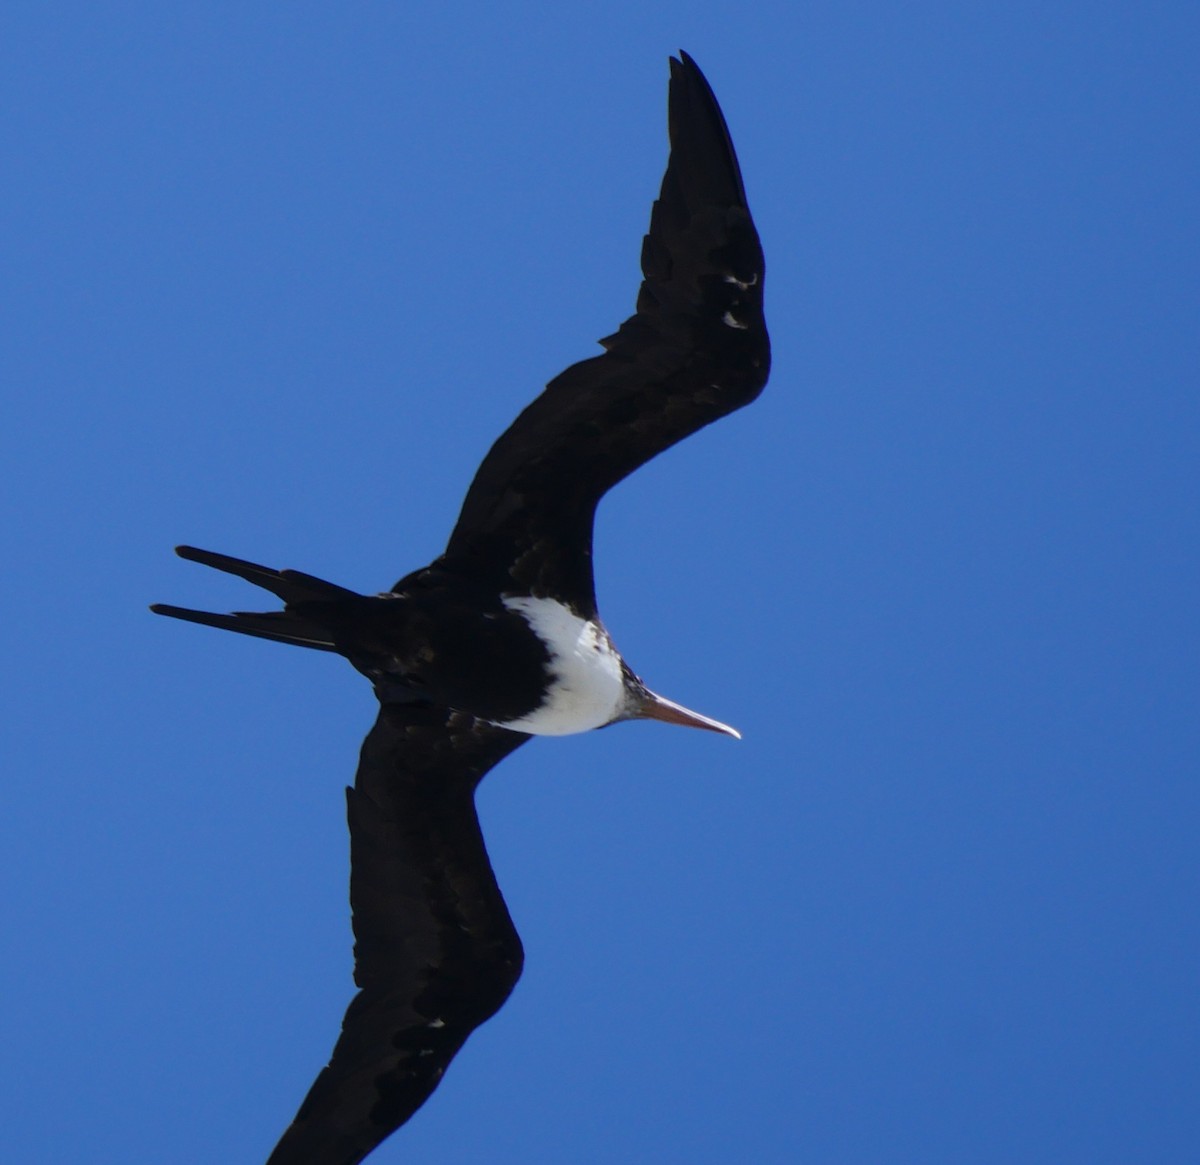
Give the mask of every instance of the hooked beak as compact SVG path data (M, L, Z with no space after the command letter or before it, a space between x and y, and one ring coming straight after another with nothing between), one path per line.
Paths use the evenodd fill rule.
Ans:
M690 710L647 689L643 698L635 710L631 713L630 718L652 719L668 723L704 729L725 734L741 740L741 734L733 727Z

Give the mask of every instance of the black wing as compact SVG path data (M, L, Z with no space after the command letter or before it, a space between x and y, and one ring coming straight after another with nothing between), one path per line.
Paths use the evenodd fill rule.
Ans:
M446 560L462 560L476 574L503 572L502 589L514 582L531 592L571 597L582 608L595 609L590 545L595 506L607 490L667 447L756 398L768 377L770 353L762 306L764 263L729 134L715 97L696 64L683 53L679 61L672 59L669 101L670 158L642 251L643 278L634 315L601 344L608 350L561 373L495 443L476 474L447 547Z
M351 848L351 887L358 993L351 1002L329 1065L320 1073L292 1123L269 1158L268 1165L354 1165L411 1116L438 1086L448 1064L474 1029L496 1012L516 984L522 968L522 948L491 869L474 808L474 791L484 774L529 737L429 706L384 706L364 743L354 789L347 789Z

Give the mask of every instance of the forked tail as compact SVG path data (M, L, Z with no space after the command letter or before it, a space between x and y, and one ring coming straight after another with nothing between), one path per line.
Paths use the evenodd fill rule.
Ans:
M335 652L339 650L328 629L302 614L290 609L268 613L239 612L219 614L162 604L152 604L150 610L157 614L284 643ZM228 556L187 546L178 546L175 552L181 557L242 578L275 594L288 608L317 603L361 598L355 592L295 570L277 570Z

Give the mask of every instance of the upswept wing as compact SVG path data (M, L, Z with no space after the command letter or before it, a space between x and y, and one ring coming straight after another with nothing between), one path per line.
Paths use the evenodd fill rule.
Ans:
M363 746L355 786L347 790L351 848L351 893L358 992L348 1008L334 1052L269 1159L268 1165L355 1165L422 1106L469 1035L500 1007L521 975L522 946L493 875L474 809L474 792L483 775L529 737L441 709L416 705L384 705Z
M719 105L698 66L683 53L672 61L669 101L670 158L642 251L643 275L635 314L602 343L607 352L572 366L556 377L495 443L473 480L446 551L447 564L463 563L478 575L490 570L501 589L515 586L531 593L570 595L594 610L590 541L595 507L606 491L652 457L706 425L755 400L766 381L771 360L763 312L764 257L746 200L736 156Z

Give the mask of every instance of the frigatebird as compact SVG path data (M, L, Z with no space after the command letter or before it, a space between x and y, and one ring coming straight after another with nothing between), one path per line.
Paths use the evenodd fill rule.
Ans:
M495 442L474 477L444 554L379 595L365 596L298 571L278 570L192 547L177 547L180 557L235 575L271 592L285 604L280 612L219 614L155 604L158 614L341 655L371 680L381 709L363 745L354 787L347 789L356 986L332 1055L270 1157L267 1165L355 1165L415 1113L432 1092L472 1031L499 1010L520 976L524 951L490 867L474 806L474 792L486 772L532 736L577 733L631 718L655 719L737 735L736 730L652 693L619 655L598 615L591 567L595 506L609 489L662 450L757 398L767 380L770 356L763 311L764 260L724 117L706 80L689 55L670 60L668 164L643 245L637 311L601 344L607 351L562 371Z

